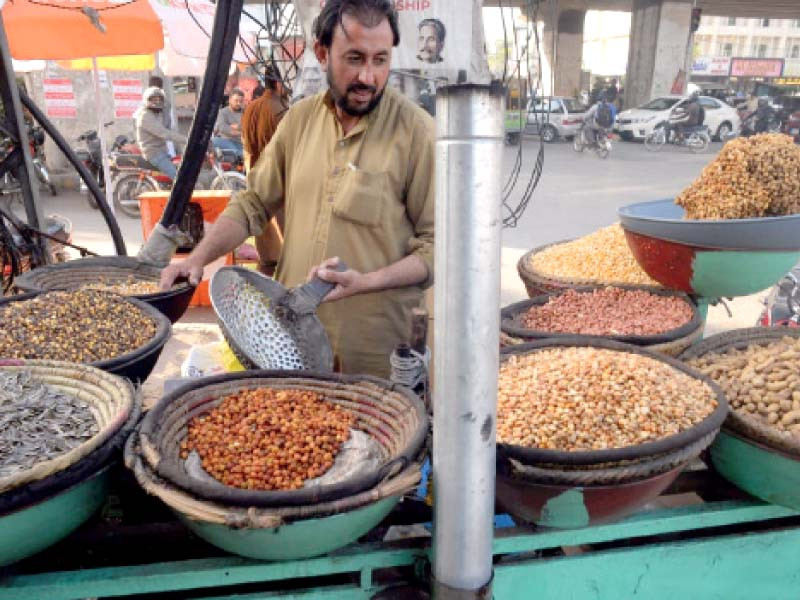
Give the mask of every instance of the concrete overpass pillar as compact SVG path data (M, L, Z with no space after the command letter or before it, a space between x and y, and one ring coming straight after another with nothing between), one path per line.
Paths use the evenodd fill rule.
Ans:
M553 95L575 97L580 90L584 23L586 11L575 9L566 9L559 11L554 28L552 19L545 17L544 22L544 37L543 42L547 65L554 65L555 77ZM555 57L553 55L553 34L556 38ZM545 93L549 91L549 83L544 81ZM542 75L548 75L546 67Z
M625 85L625 107L632 107L643 103L655 96L671 93L674 82L680 71L686 69L689 45L691 14L691 3L685 0L633 0L632 4L631 35Z

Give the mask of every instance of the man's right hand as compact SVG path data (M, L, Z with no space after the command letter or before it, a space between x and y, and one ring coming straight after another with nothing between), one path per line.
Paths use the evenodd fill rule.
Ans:
M160 286L161 290L165 291L170 289L178 277L187 277L191 285L198 285L202 279L203 271L203 265L194 263L191 256L181 261L169 265L161 271Z

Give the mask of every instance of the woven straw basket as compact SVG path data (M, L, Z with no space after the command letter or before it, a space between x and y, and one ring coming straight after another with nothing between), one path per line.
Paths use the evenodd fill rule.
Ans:
M64 394L76 397L87 403L99 429L98 433L77 447L52 459L40 462L28 470L0 478L0 494L31 482L40 480L63 470L76 463L96 449L117 432L128 419L134 406L134 389L128 381L93 367L58 361L5 359L0 362L0 372L29 371L33 378L50 386Z
M314 505L356 495L403 471L417 459L428 431L428 419L422 402L406 388L372 377L284 371L250 371L208 378L181 388L163 398L145 417L139 431L139 446L146 469L176 487L207 501L243 507L277 507ZM203 483L189 477L180 456L180 444L186 436L189 422L196 416L206 413L221 403L225 397L243 390L264 387L313 391L326 401L337 404L356 416L354 427L370 435L382 450L382 466L343 482L285 491L258 491Z
M722 333L710 337L685 351L679 358L685 361L710 353L724 353L730 349L743 349L753 345L767 345L784 337L800 338L800 330L788 328L757 328L741 329ZM724 424L725 428L729 429L772 448L785 452L794 456L800 456L800 437L777 429L765 422L746 413L731 410Z
M518 273L526 288L528 295L532 298L546 294L563 291L567 289L601 285L605 286L610 285L620 286L631 285L627 283L610 281L566 278L554 278L542 274L533 269L531 260L533 256L551 247L569 242L574 240L564 240L537 247L524 254L519 260L517 264ZM664 291L660 286L639 285L638 288L653 291Z

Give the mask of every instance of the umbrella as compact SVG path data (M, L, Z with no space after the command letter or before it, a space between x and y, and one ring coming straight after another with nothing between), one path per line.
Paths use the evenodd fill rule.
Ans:
M93 61L95 95L99 106L100 92L96 58L123 55L152 54L164 47L162 24L147 0L132 0L123 4L113 0L86 0L79 5L72 0L9 0L1 9L6 28L10 52L13 58L24 60L44 59L65 60L91 57ZM110 176L105 158L106 152L101 111L98 110L98 130L101 140L107 202L112 213Z

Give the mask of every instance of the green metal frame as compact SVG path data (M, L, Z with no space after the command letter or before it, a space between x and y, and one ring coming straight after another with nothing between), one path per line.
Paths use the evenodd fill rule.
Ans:
M533 530L522 528L498 531L494 543L495 561L494 598L514 600L518 598L563 600L644 598L763 599L791 597L800 581L800 512L756 501L727 500L663 510L641 512L621 522L573 530ZM338 600L368 599L381 589L372 578L380 569L422 566L430 557L427 537L399 543L356 544L322 557L294 561L264 562L236 557L190 560L130 566L0 577L0 599L68 600L90 597L109 597L207 588L209 600L262 598ZM219 596L221 586L296 580L337 574L353 574L360 583L280 591ZM618 546L610 549L589 549L578 556L532 557L530 553L567 546L581 546L613 542ZM680 541L645 538L682 533Z

